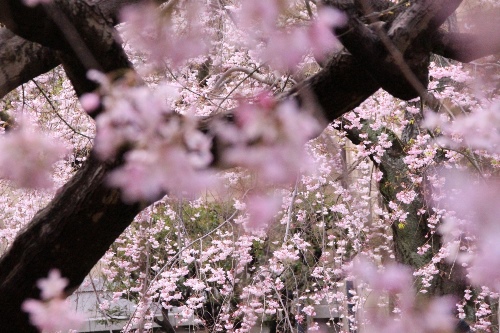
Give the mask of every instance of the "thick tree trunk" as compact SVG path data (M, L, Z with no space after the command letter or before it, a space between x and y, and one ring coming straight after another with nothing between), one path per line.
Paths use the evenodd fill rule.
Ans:
M76 174L60 191L46 208L38 212L26 229L21 232L5 255L0 259L0 316L1 330L7 332L34 332L38 331L29 323L27 314L21 311L21 304L28 298L39 298L39 291L36 285L37 280L46 276L50 269L57 268L70 281L66 290L68 294L75 290L117 237L121 234L143 207L138 203L130 205L123 202L119 191L106 185L107 176L112 169L117 166L118 162L101 162L92 153L85 164ZM95 84L87 79L86 74L89 69L96 69L106 72L130 68L130 64L120 44L115 41L115 33L108 20L103 17L99 10L83 1L74 2L56 1L50 5L46 12L41 6L26 9L19 1L0 1L0 19L15 33L56 50L57 58L62 60L70 79L78 95L95 89ZM70 33L60 31L57 24L62 24ZM36 29L42 29L46 34L41 33Z
M428 214L419 214L419 210L427 211L428 207L424 195L427 190L424 183L417 186L411 179L411 172L403 159L408 156L405 151L405 147L419 133L415 128L420 120L415 120L407 125L402 138L398 137L387 128L383 128L378 131L373 131L367 122L361 130L351 129L347 130L348 138L357 145L364 141L359 134L367 134L370 141L376 143L380 133L389 133L392 145L383 155L379 162L373 161L383 173L379 186L380 192L387 207L389 202L398 203L403 211L407 213L404 224L394 222L391 227L393 235L393 248L396 261L410 267L414 270L420 269L429 264L434 255L438 253L442 245L442 241L440 235L429 228L428 223ZM452 268L448 263L440 263L435 266L440 271L434 277L428 289L428 296L453 295L461 298L467 285L462 267ZM414 189L417 194L416 198L409 204L402 204L396 197L397 193L409 188ZM431 245L431 249L422 255L417 253L418 248L426 244ZM425 178L425 173L419 175Z
M143 208L139 204L129 205L122 203L120 191L106 187L106 176L113 166L99 161L92 156L47 207L39 212L25 230L21 232L10 249L0 260L0 322L2 332L37 332L30 325L26 314L20 311L22 302L28 298L39 298L39 291L35 284L38 279L47 275L48 269L57 268L70 282L67 288L68 295L77 288L96 263L105 253L114 241L132 221L136 214Z

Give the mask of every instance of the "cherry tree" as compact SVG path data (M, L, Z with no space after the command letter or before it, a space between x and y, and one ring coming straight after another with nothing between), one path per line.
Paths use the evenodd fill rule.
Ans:
M169 1L162 3L109 0L90 2L0 0L2 125L0 169L3 193L2 238L7 248L0 260L0 318L5 332L65 329L77 320L60 305L61 299L77 289L101 258L102 273L113 285L116 297L135 297L138 305L128 329L148 330L153 322L155 309L161 309L165 320L159 324L169 330L168 311L179 306L185 319L195 314L209 330L245 332L267 319L276 330L291 331L315 313L313 305L327 301L345 312L351 331L368 324L375 331L411 329L426 332L453 330L452 307L462 318L474 316L476 329L490 330L491 300L498 297L495 195L498 163L496 58L467 67L459 65L500 52L497 21L481 22L481 16L464 24L471 31L457 32L451 25L462 0L383 1ZM366 295L341 290L346 280L358 280L358 289L372 290L382 301L388 294L394 314L348 309L366 303ZM473 174L448 174L439 169L473 169ZM436 297L421 305L414 291ZM474 179L475 185L465 193L464 179ZM198 199L199 193L211 193L213 200ZM484 1L483 8L494 10L496 4ZM104 312L112 305L106 301L99 304ZM426 324L418 325L417 316L424 316ZM455 295L455 300L436 296Z

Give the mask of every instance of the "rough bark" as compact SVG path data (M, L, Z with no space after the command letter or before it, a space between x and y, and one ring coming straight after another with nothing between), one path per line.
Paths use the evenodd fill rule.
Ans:
M366 26L354 13L358 10L353 0L330 0L325 2L350 14L347 24L343 27L337 28L336 32L342 43L349 51L363 66L382 88L394 96L404 100L408 100L424 95L428 82L428 68L430 60L431 45L428 38L446 19L458 6L462 0L445 0L441 1L423 0L412 3L409 8L396 17L390 17L383 25L374 27ZM370 2L366 0L359 0L361 6L368 15L372 12Z
M34 332L38 331L29 323L27 315L21 311L21 303L28 298L39 298L39 292L35 282L46 275L51 268L57 268L69 279L68 294L78 287L85 277L114 241L132 221L141 208L139 203L129 205L121 201L120 192L107 186L106 181L109 172L118 162L101 162L92 153L85 164L61 190L46 208L38 212L26 229L22 231L8 251L0 260L0 321L4 332ZM123 50L114 38L114 33L108 22L98 10L82 1L74 2L56 1L49 9L53 10L50 16L30 8L25 8L13 1L0 1L0 18L12 31L57 49L57 55L61 59L78 94L94 89L95 85L86 78L87 69L96 68L108 72L131 67ZM71 23L72 34L63 34L57 31L52 14L58 20L65 20ZM37 29L41 26L47 31L51 31L54 35L39 36ZM28 29L33 13L40 15L35 25ZM83 55L76 52L83 49ZM15 15L7 15L15 11Z
M77 288L96 263L105 253L114 241L132 221L141 208L140 204L128 205L122 202L119 191L106 187L106 176L113 165L103 163L92 156L49 205L38 213L26 229L21 232L10 249L0 260L0 297L2 301L0 308L0 320L3 332L38 332L29 323L27 315L21 311L21 303L28 298L40 298L36 282L40 278L46 276L50 268L57 268L70 282L67 288L68 295Z
M354 129L346 129L349 139L356 144L364 142L360 135L367 134L370 141L376 144L380 133L388 133L392 145L384 154L379 162L370 157L383 173L382 179L379 184L379 189L386 206L390 202L399 203L403 211L408 214L402 227L395 222L391 227L393 235L393 248L396 261L417 270L430 263L433 256L438 253L442 245L441 237L427 225L428 213L420 214L419 210L423 209L427 211L427 204L424 196L427 190L425 181L417 187L410 177L412 173L404 161L407 156L406 149L419 132L416 127L420 120L414 118L406 127L401 138L396 135L386 128L375 131L371 130L369 123L365 123L362 130ZM460 299L467 285L462 267L453 267L447 263L440 263L436 266L440 273L435 276L428 290L428 295L436 296L445 295L453 295ZM396 194L408 188L413 188L417 193L416 198L409 204L403 204L397 199ZM417 253L418 248L426 244L431 245L431 249L423 255ZM425 173L419 174L425 179Z
M10 91L36 77L51 70L61 63L55 51L48 47L45 47L40 44L29 41L21 37L16 35L6 28L0 28L0 98L4 97ZM140 0L99 0L96 4L104 17L114 24L119 23L118 12L127 5L136 3Z
M87 72L92 69L107 73L131 67L127 57L120 44L116 39L116 32L112 26L112 21L103 16L98 7L91 5L84 1L75 1L68 5L65 1L55 0L48 5L31 7L25 7L21 1L11 0L1 0L0 5L0 22L4 23L9 30L24 38L55 50L58 57L61 61L69 78L72 83L77 95L94 90L97 86L95 82L87 79Z
M320 72L299 84L286 95L299 100L299 102L306 101L312 97L317 104L321 111L323 116L330 122L334 120L356 107L378 90L380 86L351 54L343 52L332 58Z
M8 93L22 84L52 69L58 65L59 61L52 50L35 43L28 42L22 38L15 35L6 28L0 28L0 95L0 99Z

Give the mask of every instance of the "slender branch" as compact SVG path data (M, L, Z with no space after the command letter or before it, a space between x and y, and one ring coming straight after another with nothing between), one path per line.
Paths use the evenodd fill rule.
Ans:
M35 84L39 91L40 91L51 107L53 111L60 120L69 128L76 134L80 135L90 140L93 140L93 138L88 136L87 135L82 133L77 130L62 117L57 110L53 103L50 99L45 92L35 80L33 78L32 82Z
M290 227L292 221L293 207L294 206L298 190L298 185L300 177L297 177L292 195L291 201L288 209L287 216L287 221L285 233L284 238L284 242L286 243L287 242L289 233Z
M313 15L312 10L310 4L310 0L305 0L306 9L309 17L312 18L313 18Z
M244 73L248 75L252 78L258 81L271 86L274 84L274 81L269 80L265 77L255 72L255 69L250 69L243 67L233 67L224 72L215 84L213 89L216 90L222 86L226 81L231 74L236 72L240 72Z

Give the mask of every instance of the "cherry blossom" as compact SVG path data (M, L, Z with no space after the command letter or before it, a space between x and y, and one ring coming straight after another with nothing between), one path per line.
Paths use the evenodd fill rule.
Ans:
M47 136L25 119L19 122L18 128L3 134L0 140L0 148L3 153L0 155L0 177L12 180L21 187L36 188L48 188L52 186L53 182L51 178L53 164L62 158L67 151L65 146L59 142Z
M279 197L253 195L252 197L248 198L246 204L249 216L247 221L243 224L245 229L251 231L260 231L267 228L272 219L279 209L281 205L281 201Z
M489 204L489 200L497 196L499 185L496 181L490 181L486 183L478 179L474 181L472 175L465 173L447 173L448 185L444 188L447 193L446 204L454 213L445 215L445 222L439 229L448 242L459 241L466 238L473 239L476 245L475 256L471 257L466 251L458 257L467 264L471 282L478 285L487 286L494 290L499 290L500 272L496 269L498 265L498 255L499 251L496 239L500 236L500 230L496 218L498 214L496 207ZM454 243L459 246L454 248L455 252L460 252L459 243Z
M82 106L83 109L89 113L93 112L94 111L98 108L100 104L100 100L99 96L95 93L84 93L80 98L80 102Z
M67 278L62 278L59 271L54 269L49 272L48 278L44 279L40 279L37 283L37 285L41 291L41 296L43 300L48 300L60 296L69 282Z
M63 292L68 283L67 278L62 278L59 271L55 269L49 272L48 278L39 280L37 284L41 291L42 301L31 299L25 300L21 308L30 314L30 319L31 323L43 332L53 332L66 331L79 328L83 324L84 318L81 314L75 313L64 299Z
M144 4L129 6L122 10L122 19L127 22L125 29L125 38L137 48L149 52L149 56L153 62L160 63L166 60L171 62L176 66L183 64L187 59L195 57L204 53L207 49L207 44L206 33L202 24L203 8L198 1L187 2L186 7L181 15L173 15L172 12L162 16L157 10L153 4ZM185 24L189 21L189 25Z

